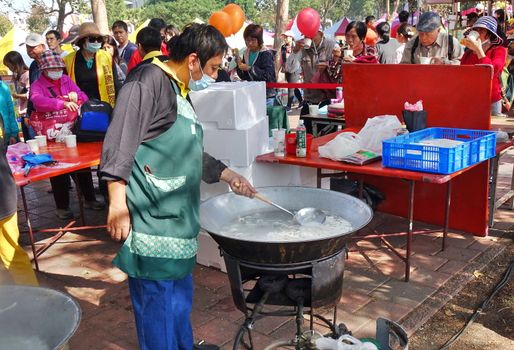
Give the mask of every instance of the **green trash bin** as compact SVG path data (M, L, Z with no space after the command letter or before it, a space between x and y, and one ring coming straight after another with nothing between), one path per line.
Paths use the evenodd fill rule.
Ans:
M267 106L267 114L269 122L269 137L272 137L271 129L284 129L289 130L289 125L287 113L285 107L281 106Z

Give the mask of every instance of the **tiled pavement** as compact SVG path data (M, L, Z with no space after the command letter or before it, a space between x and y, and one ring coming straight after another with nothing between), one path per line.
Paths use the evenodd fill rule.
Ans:
M349 257L346 262L342 296L338 306L338 320L345 323L356 336L374 336L375 319L380 316L400 322L411 334L464 286L473 276L474 271L479 270L503 249L505 239L500 237L502 232L514 229L514 211L500 210L496 216L497 223L488 238L479 238L455 232L449 234L446 252L441 251L441 232L414 236L411 278L409 284L402 281L404 266L397 257L376 240L356 241L351 243ZM39 258L41 271L37 274L42 285L67 292L79 302L83 311L81 325L69 344L72 349L138 349L130 300L124 274L111 265L111 260L120 244L111 242L103 230L67 234ZM233 337L243 321L243 314L234 307L226 275L220 271L198 265L194 270L195 292L192 319L195 338L222 345L224 349L231 349ZM54 227L65 224L55 218L53 199L48 192L49 186L45 181L31 185L26 189L33 226L37 228ZM274 340L293 337L295 327L294 318L268 317L256 322L252 336L257 350ZM378 213L371 225L379 230L402 231L407 226L404 219ZM514 150L501 159L498 198L506 191L514 157ZM88 224L104 224L105 212L86 211ZM401 250L404 243L404 238L393 238L391 243ZM317 310L331 319L333 310ZM23 215L20 211L20 228L25 228ZM416 223L416 229L431 228L424 224ZM5 272L0 271L0 282L7 279ZM48 234L38 234L36 238L41 242ZM27 244L27 237L23 234L22 241ZM317 322L314 327L324 330Z

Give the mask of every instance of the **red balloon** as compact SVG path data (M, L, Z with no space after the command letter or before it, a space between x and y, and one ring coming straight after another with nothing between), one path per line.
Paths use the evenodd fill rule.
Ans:
M230 34L235 34L241 29L243 25L245 20L245 16L244 12L239 5L232 3L224 7L223 10L224 12L228 13L231 19L232 29L232 33Z
M313 38L319 30L320 26L320 19L319 15L315 9L309 8L305 8L300 11L297 16L297 26L299 30L305 37L309 38Z
M232 33L232 22L229 14L225 12L221 11L215 11L210 17L208 23L217 29L217 30L221 32L224 37L229 37Z

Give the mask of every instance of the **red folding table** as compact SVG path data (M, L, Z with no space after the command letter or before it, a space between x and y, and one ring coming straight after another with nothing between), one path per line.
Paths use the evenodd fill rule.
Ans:
M32 183L65 174L69 174L94 167L99 165L102 146L102 142L78 143L76 148L67 148L64 143L59 143L49 142L47 147L40 147L39 153L49 153L56 161L70 164L70 166L65 168L46 166L39 166L32 169L26 178L23 174L15 174L16 185L20 188L24 211L28 228L28 232L35 263L36 270L40 270L37 258L56 242L68 231L75 231L96 228L100 228L105 226L85 226L83 206L79 186L77 186L77 193L79 200L80 214L82 227L72 227L76 221L72 221L64 227L60 228L39 230L38 232L56 232L57 234L41 247L36 249L34 238L34 232L31 224L24 187Z

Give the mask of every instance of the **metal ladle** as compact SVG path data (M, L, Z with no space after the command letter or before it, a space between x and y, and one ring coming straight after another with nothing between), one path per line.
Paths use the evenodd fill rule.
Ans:
M301 225L306 225L312 222L316 222L320 224L324 223L326 219L325 213L319 209L310 207L303 208L297 211L296 214L273 202L269 199L259 193L255 193L254 197L262 201L279 209L288 213L293 216L296 221Z

